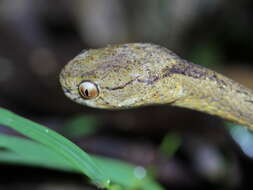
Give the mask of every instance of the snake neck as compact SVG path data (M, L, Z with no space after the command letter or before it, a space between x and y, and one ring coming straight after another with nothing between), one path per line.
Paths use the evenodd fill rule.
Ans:
M188 108L208 113L234 122L248 127L253 131L253 91L226 77L222 75L215 72L208 71L205 77L199 78L191 78L183 76L181 80L184 81L182 87L186 94L187 95L183 97L176 101L175 101L174 105Z

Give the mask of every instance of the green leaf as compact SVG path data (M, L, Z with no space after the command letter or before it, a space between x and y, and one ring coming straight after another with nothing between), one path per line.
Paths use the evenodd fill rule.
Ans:
M8 163L13 164L20 164L34 166L39 167L43 167L60 170L74 172L79 172L73 170L66 160L62 159L58 154L40 144L27 139L1 134L0 137L0 148L5 148L9 151L0 151L0 162ZM97 156L92 156L93 160L100 166L103 171L108 174L113 182L120 185L124 187L135 189L156 190L162 190L164 189L151 178L146 175L146 176L142 178L138 178L136 175L137 167L127 163L113 159L106 158ZM117 189L123 189L116 185L110 186L110 190ZM14 151L10 152L9 150Z
M108 176L99 169L88 154L87 154L81 149L73 143L67 139L52 130L45 127L41 125L19 116L7 110L0 108L0 124L4 125L11 128L32 139L48 147L55 152L59 154L69 162L73 167L75 169L81 172L89 177L92 181L94 183L101 187L108 187L110 181Z
M133 189L154 190L164 190L163 188L150 177L149 178L148 174L144 175L138 175L138 169L143 167L138 166L134 166L118 160L106 158L104 157L93 157L95 160L103 170L109 174L113 182L123 185L129 189ZM145 171L144 167L143 170Z
M145 169L128 164L124 162L112 159L95 156L90 156L85 153L79 148L71 142L55 132L43 126L18 116L11 112L0 108L0 124L2 124L12 128L29 137L35 141L35 142L28 139L0 134L0 148L5 148L0 153L0 162L16 164L22 164L49 168L81 173L85 174L102 187L105 187L110 190L120 190L124 187L128 189L163 190L163 188L145 173ZM109 176L112 181L117 184L108 185ZM104 177L104 173L106 173L108 177Z
M14 163L19 163L27 165L36 166L54 169L58 169L67 171L76 172L66 159L65 159L57 154L56 152L52 151L43 145L24 138L18 138L18 137L1 134L0 135L0 148L4 148L8 150L6 151L0 151L0 160L5 162Z

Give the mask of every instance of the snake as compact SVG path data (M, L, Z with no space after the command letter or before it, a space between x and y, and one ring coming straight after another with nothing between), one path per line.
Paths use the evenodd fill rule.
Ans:
M190 62L180 57L168 49L159 45L148 43L128 43L124 44L109 45L103 48L91 49L83 51L67 63L60 73L60 83L65 95L75 102L89 107L114 110L127 109L150 105L168 105L181 107L195 110L220 117L221 118L247 127L253 131L253 91L247 88L241 84L217 72L199 65Z

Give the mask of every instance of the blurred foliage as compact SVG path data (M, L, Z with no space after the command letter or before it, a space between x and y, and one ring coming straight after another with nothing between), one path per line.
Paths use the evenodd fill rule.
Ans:
M253 144L253 133L246 128L242 126L231 123L227 123L229 131L231 135L235 141L241 148L244 153L251 158L253 158L253 148L252 150Z
M164 137L160 146L160 150L162 154L167 155L165 156L170 157L174 155L179 148L181 144L181 137L178 135L174 133L170 133L172 134L168 134Z
M194 48L193 49L190 58L194 63L199 64L206 67L214 69L218 69L223 63L223 59L221 54L220 56L220 51L216 44L212 44L211 42L203 44L199 44Z
M62 129L62 133L71 138L73 138L90 135L94 134L97 130L98 126L98 122L94 116L87 116L83 114L82 114L71 117L69 120L68 120L64 122L64 125Z

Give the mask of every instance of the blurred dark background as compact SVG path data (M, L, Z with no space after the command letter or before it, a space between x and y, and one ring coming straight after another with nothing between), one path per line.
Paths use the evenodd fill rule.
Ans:
M139 165L154 168L158 181L169 189L253 189L251 177L253 169L253 138L249 132L236 126L228 127L224 121L212 116L189 110L164 106L158 107L151 107L117 112L92 109L75 104L65 97L59 85L58 75L62 67L75 56L84 49L102 47L108 44L136 42L150 42L162 45L172 50L179 55L195 63L200 64L220 72L240 82L248 87L253 89L253 2L249 0L238 1L224 0L130 0L126 1L114 0L53 0L0 0L0 106L7 108L21 115L46 125L60 132L71 139L91 153L117 158ZM5 190L38 189L82 189L86 186L79 176L58 172L26 167L8 166L1 164L0 188ZM1 132L11 132L1 127Z

